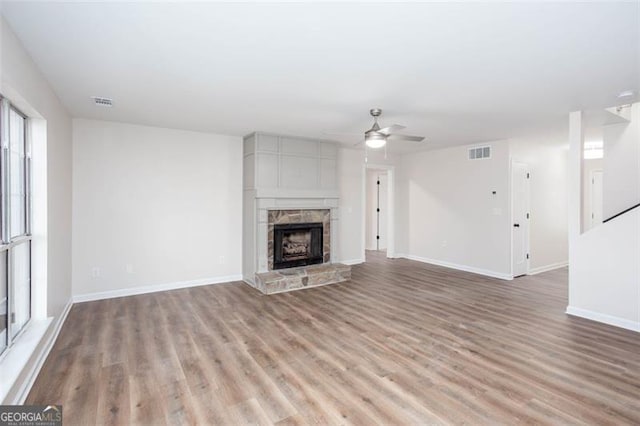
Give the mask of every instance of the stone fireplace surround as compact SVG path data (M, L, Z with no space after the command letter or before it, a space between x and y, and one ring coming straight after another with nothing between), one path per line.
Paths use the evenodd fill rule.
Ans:
M273 228L276 223L322 222L324 229L323 239L325 246L323 253L329 257L323 261L330 263L338 257L337 237L338 223L338 213L337 198L270 198L257 198L255 204L257 221L255 246L256 254L256 273L270 272L273 268Z
M330 284L350 280L352 267L335 263L331 265L331 209L290 209L288 210L268 210L268 258L269 272L256 274L255 287L265 294L270 294ZM274 246L274 226L280 224L294 224L297 223L323 223L323 264L277 270L273 270Z
M352 267L333 262L338 255L337 239L338 219L337 198L261 198L256 200L257 219L256 238L257 259L258 269L255 273L252 280L245 278L246 282L265 294L270 294L320 286L350 280ZM323 249L324 263L322 264L287 269L273 270L273 230L276 223L302 223L304 222L323 222Z
M275 225L286 224L315 223L322 223L323 227L323 263L330 263L331 255L330 243L331 239L330 228L331 228L330 213L330 209L315 209L303 210L300 209L296 210L268 210L268 270L273 271L274 255L274 229Z

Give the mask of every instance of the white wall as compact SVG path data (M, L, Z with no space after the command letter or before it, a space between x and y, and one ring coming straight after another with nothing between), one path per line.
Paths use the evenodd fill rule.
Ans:
M459 268L502 278L511 278L510 164L512 160L527 163L531 171L530 273L566 265L568 257L567 212L567 160L566 135L552 137L491 142L492 159L468 161L468 149L476 144L418 153L404 156L398 168L397 201L397 252L408 258Z
M628 213L592 229L578 237L578 241L574 245L570 270L569 302L568 313L615 325L634 330L640 331L640 210L636 209Z
M570 114L569 193L569 247L570 251L569 280L569 303L567 313L630 329L640 331L640 242L640 211L636 209L584 233L580 233L580 221L582 214L581 190L584 165L582 158L582 143L584 139L584 113L577 111ZM631 123L607 126L603 130L605 151L604 156L604 185L605 217L627 208L640 198L640 181L640 153L638 146L640 139L640 111L636 102L631 115Z
M567 200L568 152L566 143L567 137L565 134L554 137L547 137L535 139L511 139L510 144L511 156L512 160L529 164L530 179L530 273L544 270L558 266L565 265L568 261L568 236L567 213L568 204Z
M606 174L603 187L604 217L608 218L640 202L640 103L635 103L632 107L630 123L609 125L603 127L604 156L604 169Z
M364 208L363 179L364 152L361 150L341 148L338 153L338 181L340 185L339 214L339 247L340 261L347 263L359 263L364 262L363 232L364 228L362 222Z
M80 299L122 294L140 287L170 285L176 283L202 283L240 279L241 271L242 161L242 139L236 137L81 119L73 119L73 294Z
M44 77L2 17L0 17L0 92L32 119L33 141L34 189L33 270L32 282L33 294L33 322L2 361L3 378L0 384L0 402L9 403L21 402L26 395L28 386L49 346L50 339L59 325L71 297L71 118ZM52 320L44 320L48 316Z
M398 166L397 190L398 234L396 251L406 257L455 267L505 278L510 277L509 178L509 141L497 141L492 143L492 159L468 161L468 146L463 146L412 154L403 156Z

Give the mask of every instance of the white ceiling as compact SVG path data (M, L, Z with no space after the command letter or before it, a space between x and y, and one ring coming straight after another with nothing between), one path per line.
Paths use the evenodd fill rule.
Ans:
M565 128L570 110L600 108L620 104L617 95L624 90L640 91L640 3L537 3L320 4L122 3L3 2L2 13L73 116L237 135L259 130L315 137L327 132L360 132L370 127L369 108L383 108L382 126L397 122L407 126L406 133L426 135L432 147L543 133ZM89 96L113 97L115 105L111 110L94 106ZM343 138L344 143L354 143L357 138Z

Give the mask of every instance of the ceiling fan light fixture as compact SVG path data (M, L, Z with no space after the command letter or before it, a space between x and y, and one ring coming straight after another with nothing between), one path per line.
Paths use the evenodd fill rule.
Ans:
M366 145L371 148L376 149L384 147L386 143L386 136L382 135L378 133L373 133L373 132L366 135L365 140Z

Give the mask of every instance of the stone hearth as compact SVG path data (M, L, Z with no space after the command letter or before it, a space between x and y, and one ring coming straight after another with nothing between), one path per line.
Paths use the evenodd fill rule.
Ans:
M256 288L264 294L271 294L301 289L321 286L350 280L351 276L351 267L343 264L322 264L296 268L292 268L256 274Z

